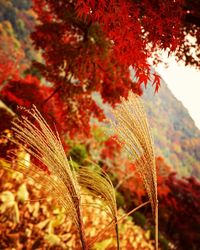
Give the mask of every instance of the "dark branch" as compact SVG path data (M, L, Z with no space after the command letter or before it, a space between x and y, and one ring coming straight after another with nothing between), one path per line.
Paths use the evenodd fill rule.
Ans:
M52 94L43 101L42 106L46 104L61 88L61 86L59 86L51 93Z

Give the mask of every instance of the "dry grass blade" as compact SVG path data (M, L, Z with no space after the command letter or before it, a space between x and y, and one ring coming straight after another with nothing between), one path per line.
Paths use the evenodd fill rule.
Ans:
M123 143L125 148L135 162L136 163L136 167L142 178L151 204L153 213L155 217L156 225L157 226L158 205L157 198L157 181L154 150L153 147L153 143L144 108L140 97L131 92L130 92L127 100L121 97L121 104L116 107L112 112L113 117L110 121L113 131L118 135L120 143Z
M59 183L59 181L54 179L57 177L48 174L44 174L44 171L39 168L39 167L32 163L27 163L29 164L28 168L24 163L25 163L24 158L19 158L18 156L18 160L17 164L13 163L11 165L11 159L10 161L4 160L2 160L8 164L3 166L5 167L4 168L10 171L16 171L23 174L26 177L31 178L34 182L39 184L43 188L46 193L52 195L57 198L60 193L60 190L64 189L63 188L62 183ZM66 211L70 211L70 201L68 197L69 196L65 197L60 197L60 200L56 199L60 205L66 209ZM67 199L68 202L66 202L62 199Z
M117 208L116 204L115 191L111 181L108 175L104 172L103 172L101 168L95 165L96 166L83 167L79 169L78 174L78 179L80 186L88 190L91 195L101 200L109 210L108 209L108 214L109 214L115 226L117 241L118 250L119 248L118 225L117 220Z
M50 176L44 172L40 174L39 170L37 175L38 166L31 165L34 166L30 170L26 171L23 161L19 161L21 166L21 172L24 172L43 185L50 186L52 191L52 195L57 199L58 203L64 207L69 215L74 221L76 226L79 233L82 244L82 248L85 249L87 248L85 240L82 219L80 196L80 192L78 182L75 174L71 168L68 161L64 151L63 147L59 138L58 134L55 135L49 126L38 111L35 106L30 110L24 110L27 114L29 118L22 116L21 118L14 121L12 130L14 131L15 139L15 144L23 145L25 151L38 160L47 167L51 174ZM35 124L30 120L34 118Z

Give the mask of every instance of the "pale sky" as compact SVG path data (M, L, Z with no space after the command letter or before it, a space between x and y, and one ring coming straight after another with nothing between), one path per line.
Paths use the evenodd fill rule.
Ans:
M187 109L195 122L196 126L200 129L200 69L199 71L191 67L186 67L182 64L178 64L172 56L171 58L167 59L168 64L169 62L168 68L164 68L166 67L164 65L160 65L155 68L156 70L161 76L167 84L170 89L178 100L180 100Z

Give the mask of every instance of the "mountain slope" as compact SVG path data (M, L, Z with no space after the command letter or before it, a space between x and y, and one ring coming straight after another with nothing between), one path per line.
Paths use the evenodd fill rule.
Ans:
M143 97L153 134L156 147L156 153L159 155L163 155L173 167L180 175L187 175L191 174L200 177L200 131L195 125L187 110L180 101L177 100L169 89L163 79L158 93L154 94L153 88L149 85L147 89L145 89Z
M142 96L147 113L155 144L156 156L163 156L170 165L171 165L172 169L178 172L179 176L187 176L192 175L200 178L200 130L195 125L187 110L180 101L177 100L164 81L162 79L160 88L158 93L154 94L154 89L149 82L147 89L145 88ZM103 103L98 93L94 93L93 97L99 106L104 110L105 114L109 117L110 113L110 106Z

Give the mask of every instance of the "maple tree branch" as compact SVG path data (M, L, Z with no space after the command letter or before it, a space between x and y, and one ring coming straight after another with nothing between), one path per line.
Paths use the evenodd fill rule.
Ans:
M57 93L61 88L61 86L58 86L47 98L43 101L42 105L44 105Z
M68 4L71 8L70 11L69 11L65 13L65 17L66 21L70 23L71 22L74 27L77 27L84 33L83 38L84 36L84 41L87 40L88 32L89 27L92 25L92 21L90 21L87 23L86 23L79 18L75 17L72 13L76 12L75 11L75 7L73 3L68 2Z

